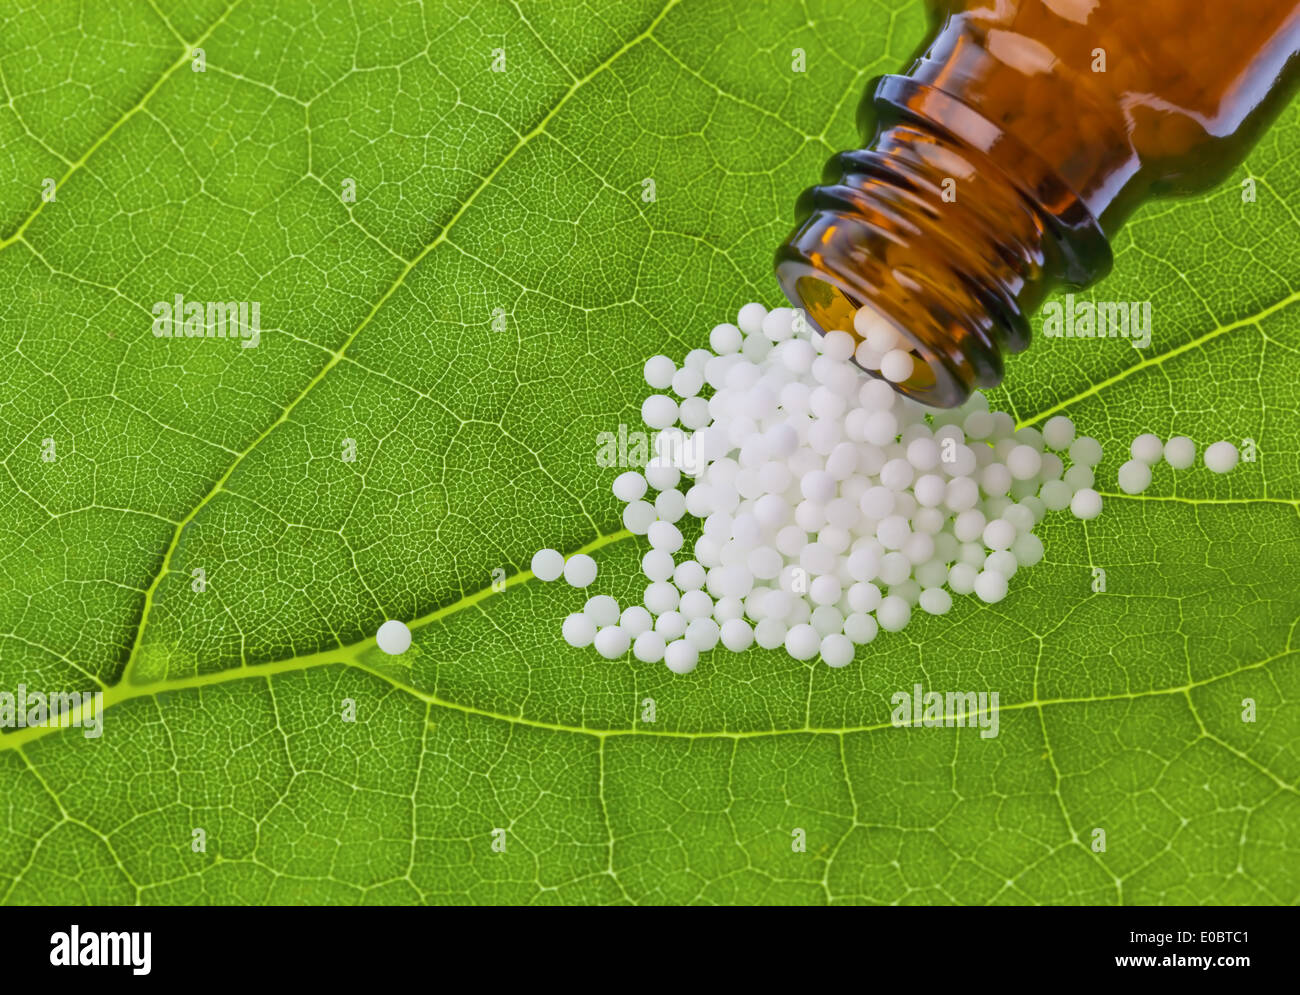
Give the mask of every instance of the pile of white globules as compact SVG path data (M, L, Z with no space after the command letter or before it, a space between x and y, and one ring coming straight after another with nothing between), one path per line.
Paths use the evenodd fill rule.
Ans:
M887 359L889 380L910 375L911 355L885 323L859 311L860 345L845 331L809 335L794 309L747 304L735 323L714 327L709 350L693 350L680 367L664 355L646 361L645 380L655 391L642 405L643 420L657 433L653 457L643 469L623 472L612 482L628 531L648 537L643 603L622 608L608 595L596 595L563 622L564 640L612 659L628 653L683 675L719 643L731 651L784 646L791 657L842 667L879 633L903 630L916 609L939 616L950 610L954 593L992 604L1004 599L1013 576L1043 559L1043 545L1033 530L1047 513L1068 510L1081 520L1099 516L1103 501L1092 485L1103 448L1061 416L1018 430L1008 414L991 411L979 392L957 410L930 409L896 392L887 381L866 376L849 358L875 370ZM563 570L559 553L546 549L533 558L537 576L592 582L596 570L584 555L581 571ZM703 520L702 533L688 553L679 523L687 515Z

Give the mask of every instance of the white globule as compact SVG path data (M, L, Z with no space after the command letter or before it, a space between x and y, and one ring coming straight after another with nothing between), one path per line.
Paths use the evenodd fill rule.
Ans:
M739 352L743 343L743 336L740 330L736 325L728 323L721 323L713 328L710 334L710 348L716 355L721 356Z
M579 553L569 558L564 565L563 570L564 579L569 585L578 588L584 588L590 585L595 579L597 575L597 565L593 558L585 554Z
M709 359L714 358L714 354L707 349L694 349L687 353L683 366L702 372L706 363Z
M1135 495L1142 493L1151 483L1152 475L1151 466L1145 459L1135 458L1123 464L1118 471L1117 478L1119 486L1126 494Z
M1067 417L1058 415L1047 420L1042 429L1042 433L1045 444L1053 450L1062 451L1068 450L1075 437L1075 427L1072 421Z
M1162 456L1164 447L1159 437L1152 433L1145 433L1136 437L1131 444L1130 450L1133 460L1152 466L1159 462Z
M720 634L720 626L712 617L701 617L692 620L688 625L685 635L686 640L700 652L706 652L714 648L719 640Z
M901 631L908 623L910 619L911 609L909 602L899 595L891 595L882 599L881 603L876 611L877 622L881 628L891 632Z
M1194 463L1196 450L1195 445L1190 438L1183 436L1173 436L1165 444L1163 450L1163 456L1166 462L1171 468L1179 470L1190 468Z
M880 371L887 380L897 383L905 381L912 376L914 365L913 357L909 352L897 348L889 351L881 359Z
M412 637L409 627L399 620L387 620L377 629L376 642L380 650L390 655L399 655L405 652L411 645Z
M981 600L987 603L995 603L1002 600L1008 592L1008 581L1006 576L995 570L987 569L981 571L975 576L973 584L973 591Z
M643 606L633 605L624 609L618 619L618 624L633 640L652 628L654 620L648 611Z
M1237 464L1239 456L1237 448L1230 442L1224 441L1219 441L1208 446L1203 457L1206 468L1216 473L1223 474L1232 470Z
M736 324L748 339L761 334L763 321L767 314L767 309L761 304L752 302L740 307Z
M1082 520L1088 520L1096 518L1102 510L1102 500L1100 494L1091 488L1083 488L1075 492L1070 503L1070 510L1076 517Z
M790 339L793 334L793 309L786 307L779 307L767 312L763 317L760 324L761 335L771 342L782 342ZM756 341L763 341L756 336Z
M725 648L733 652L741 652L749 648L754 643L754 631L748 623L740 618L732 618L724 621L720 628L720 639Z
M750 304L710 331L709 350L693 349L680 366L665 355L647 360L643 375L652 392L642 404L642 418L653 433L653 459L642 469L618 473L612 487L628 530L649 540L640 565L646 581L641 603L622 607L609 595L596 595L562 622L564 640L613 660L629 653L640 663L662 663L677 675L694 671L701 655L720 646L737 654L756 646L839 669L853 662L856 649L925 617L948 614L955 595L993 604L1008 596L1010 579L1043 560L1044 546L1033 530L1048 514L1066 512L1086 521L1101 513L1102 499L1092 487L1102 447L1059 414L1037 428L1021 428L978 392L954 411L928 409L890 386L911 379L918 358L895 328L873 311L859 310L848 327L813 336L793 308ZM1190 465L1196 452L1189 440L1140 436L1119 475L1121 488L1135 494L1150 483L1150 466L1163 456L1174 467ZM596 561L582 553L565 561L555 550L542 550L532 558L533 574L584 588L596 579ZM1222 442L1205 453L1206 466L1224 473L1236 463L1236 449Z
M656 394L648 397L643 401L641 411L643 421L653 429L665 429L674 424L678 417L679 411L678 404L668 395Z
M583 613L590 618L598 628L613 625L620 620L620 611L616 599L608 595L595 595L588 599L583 609Z
M951 607L952 601L951 595L941 587L936 586L922 590L919 601L921 608L930 614L939 615L945 614Z
M676 371L676 365L668 356L657 355L648 359L644 365L644 379L649 386L657 390L663 390L668 388Z
M1102 454L1102 447L1096 439L1086 436L1082 436L1075 439L1069 448L1068 453L1071 460L1078 466L1091 467L1100 461Z
M644 476L635 470L629 470L616 477L612 485L612 490L615 496L622 502L626 504L639 499L646 493L648 485Z
M672 523L656 519L648 528L647 535L652 547L673 554L682 548L683 538L679 529Z
M671 384L672 391L684 400L694 398L702 388L704 383L703 375L698 371L685 366L674 374ZM677 413L680 414L680 406Z
M1040 452L1030 445L1018 445L1011 449L1006 458L1006 464L1014 480L1030 480L1039 474L1042 468L1042 456Z
M822 339L823 353L833 359L840 361L847 360L855 354L856 342L851 335L843 331L830 331Z
M1095 482L1095 475L1091 467L1086 465L1075 465L1064 473L1062 480L1073 494L1081 490L1092 487Z
M539 550L533 555L530 565L531 572L539 580L546 582L554 581L561 576L564 566L564 556L556 550L547 548Z
M583 612L569 614L562 624L562 635L566 643L572 647L579 648L590 646L595 638L597 627L592 618Z
M607 659L615 659L627 653L630 645L630 635L618 625L610 625L598 629L593 642L594 647L601 656Z
M671 579L675 570L674 562L671 554L661 550L652 548L644 556L642 560L642 571L645 577L652 582L662 582Z
M845 635L838 633L832 633L824 637L820 643L819 650L822 659L829 667L836 668L845 666L852 661L855 651L854 643Z
M655 621L654 631L659 634L666 640L671 641L684 635L688 621L677 610L668 610L658 616Z
M695 669L698 662L699 652L696 648L684 639L679 638L667 645L665 651L665 662L670 670L680 675L688 673Z
M633 642L632 649L633 654L637 660L647 663L657 663L663 660L666 647L665 636L653 630L649 630L638 635Z
M644 535L652 523L657 520L657 514L655 506L646 501L638 499L627 503L623 511L622 520L625 528L633 534Z
M818 653L820 646L820 637L817 631L813 626L806 623L802 623L794 626L787 632L784 643L787 653L793 658L799 660L809 660Z

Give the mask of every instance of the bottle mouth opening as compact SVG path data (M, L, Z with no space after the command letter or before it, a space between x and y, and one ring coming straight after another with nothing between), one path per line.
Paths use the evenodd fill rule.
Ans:
M884 375L878 365L882 357L868 355L864 366L862 352L871 350L858 350L850 361L867 375L884 380L901 393L929 406L945 408L958 406L969 397L969 391L937 353L891 315L880 308L877 303L863 299L828 279L826 274L810 268L793 275L788 272L793 260L787 260L777 271L785 292L795 306L802 308L810 325L821 334L837 330L846 332L861 346L866 340L855 328L855 315L865 307L875 316L889 324L905 345L913 360L911 374L898 381Z

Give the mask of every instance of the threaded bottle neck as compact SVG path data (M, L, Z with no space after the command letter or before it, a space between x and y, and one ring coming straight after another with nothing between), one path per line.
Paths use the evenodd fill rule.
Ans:
M931 86L904 77L884 76L870 97L877 129L866 149L838 154L827 166L824 184L805 191L797 204L798 227L778 250L775 270L784 291L820 331L853 330L853 313L867 305L891 323L914 348L914 374L896 386L924 403L944 407L959 405L975 388L996 386L1003 377L1003 355L1023 349L1029 341L1028 316L1057 283L1085 284L1106 272L1111 260L1109 245L1088 210L1043 161L961 102Z

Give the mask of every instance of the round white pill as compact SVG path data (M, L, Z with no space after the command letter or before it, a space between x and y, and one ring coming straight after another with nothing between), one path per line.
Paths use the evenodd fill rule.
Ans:
M1153 467L1159 461L1163 453L1163 445L1159 437L1152 433L1145 433L1136 437L1131 444L1130 450L1132 458Z
M819 649L820 655L824 663L833 668L840 668L845 666L853 660L855 650L854 645L848 636L837 633L833 633L824 637L821 641Z
M662 550L670 554L675 553L680 550L683 544L683 538L680 530L671 523L660 520L652 523L648 528L647 535L651 545L655 549Z
M376 639L378 647L384 652L391 655L398 655L405 652L410 647L412 640L411 632L405 623L397 620L387 620L378 629Z
M1236 448L1231 442L1220 441L1212 444L1206 449L1203 457L1206 468L1213 472L1221 474L1229 473L1238 463L1238 452Z
M767 310L761 303L751 302L741 307L738 312L736 325L748 336L756 335L762 332L763 321L767 314Z
M595 595L588 599L582 610L595 624L598 628L613 625L619 621L620 611L616 599L608 595Z
M597 627L592 618L583 612L579 612L568 615L562 624L562 636L567 644L576 648L580 648L590 646L596 635Z
M914 369L913 356L908 352L897 348L889 351L882 357L880 369L882 375L886 380L896 383L905 381L912 376Z
M812 625L805 623L794 625L786 634L784 642L787 653L796 660L808 660L817 654L820 646L820 635Z
M654 620L647 609L639 605L632 605L623 610L618 620L618 624L634 639L652 628Z
M1084 488L1075 492L1071 499L1070 506L1071 513L1081 520L1090 520L1096 518L1102 510L1102 498L1096 491L1090 488Z
M662 355L657 355L648 359L644 365L644 379L649 386L657 390L664 390L670 387L676 368L675 364L669 357Z
M952 598L948 591L940 587L932 587L922 591L919 600L920 607L926 612L933 615L942 615L948 612L952 605Z
M854 612L845 619L843 625L843 632L852 642L858 645L863 645L871 642L876 637L878 630L878 624L873 616L865 612Z
M654 394L647 397L642 403L641 412L642 419L646 425L653 429L666 429L676 421L678 414L678 406L671 397L661 394Z
M609 625L597 630L594 640L594 647L601 656L607 659L615 659L623 655L628 651L630 643L629 634L618 625Z
M711 617L701 617L690 620L685 635L685 639L700 652L706 652L713 649L717 645L720 635L720 628L717 622Z
M1008 582L1007 577L995 570L984 569L976 576L974 582L974 593L985 603L995 603L1001 601L1006 595L1008 591Z
M642 662L651 663L659 662L664 657L666 645L664 635L652 630L648 630L637 635L632 647L633 655Z
M565 581L571 586L577 588L585 588L593 582L597 575L597 565L594 559L588 555L579 553L569 558L564 565L563 574Z
M909 623L911 612L911 606L905 598L892 594L883 599L876 611L876 615L879 627L889 632L901 631Z
M630 470L618 475L614 480L612 486L612 492L621 502L628 503L639 499L646 493L647 483L645 478L639 471Z
M710 333L709 340L712 351L719 356L736 353L740 350L743 343L743 337L741 331L736 325L729 323L721 323L713 328Z
M698 371L685 366L675 373L671 382L671 390L681 398L688 399L695 397L702 388L704 381L702 374Z
M1069 456L1074 465L1092 467L1099 462L1103 454L1101 445L1096 439L1086 436L1080 436L1069 446Z
M699 653L695 646L683 639L677 639L666 646L664 660L668 668L674 673L681 675L689 673L694 670L698 663Z
M547 548L539 550L531 557L530 570L537 579L546 582L553 581L560 577L564 569L564 557L556 550Z
M1022 481L1031 479L1038 475L1042 466L1042 455L1031 445L1017 445L1007 454L1006 465L1013 479Z
M1075 437L1075 427L1072 421L1067 416L1058 415L1047 420L1042 429L1043 438L1046 445L1052 449L1059 451L1068 450Z
M754 631L747 622L740 618L731 618L722 623L720 631L720 641L725 648L733 652L742 652L750 647L754 641Z
M1190 438L1183 436L1173 436L1165 444L1163 454L1165 460L1171 468L1180 470L1190 468L1195 460L1196 446Z
M1142 493L1151 484L1152 474L1151 465L1143 459L1135 458L1124 463L1120 468L1117 475L1119 487L1127 494L1134 495Z

